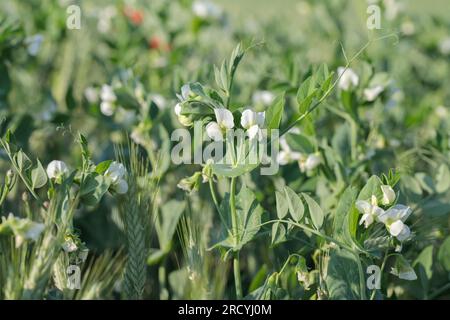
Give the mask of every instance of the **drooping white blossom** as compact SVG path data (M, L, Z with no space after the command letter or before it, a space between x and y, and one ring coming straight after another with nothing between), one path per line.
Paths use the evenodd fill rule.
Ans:
M127 192L128 190L128 184L125 178L127 171L124 165L118 162L115 161L110 164L109 168L105 171L105 176L107 176L112 179L111 180L113 187L114 191L119 194L123 194Z
M364 89L363 93L364 95L365 100L369 102L372 102L384 91L384 87L380 85L378 85L373 87Z
M258 105L268 106L272 103L275 98L275 95L271 92L266 90L263 90L254 92L252 98L253 104Z
M241 118L241 124L243 128L247 130L247 133L250 139L258 138L259 141L263 138L262 129L264 125L265 121L265 112L255 112L250 109L247 109L243 111Z
M206 132L209 137L215 141L219 141L223 140L223 136L226 131L234 127L234 118L232 112L224 108L217 108L213 111L215 112L216 122L210 122L206 127Z
M395 205L384 212L378 216L378 220L383 223L384 223L387 229L391 235L397 238L401 242L409 238L411 234L410 228L405 224L406 219L409 217L412 211L409 207L402 205Z
M111 86L105 84L102 87L100 96L101 100L100 109L103 114L107 116L112 116L114 113L115 107L115 103L117 99L117 98Z
M383 195L382 204L386 206L389 205L390 205L395 201L396 197L395 191L393 190L391 186L387 185L382 185L381 188Z
M63 161L57 160L52 160L48 165L46 171L49 178L57 180L60 179L70 172L67 166Z
M338 86L341 90L347 91L353 88L358 86L359 82L359 77L351 68L339 67L338 70L338 75L339 79Z

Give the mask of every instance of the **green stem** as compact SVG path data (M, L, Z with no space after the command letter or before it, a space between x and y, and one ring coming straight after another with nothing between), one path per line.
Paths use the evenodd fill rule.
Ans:
M209 180L209 185L211 196L212 198L217 211L221 214L220 206L217 199L216 192L215 193L212 177L210 177Z
M360 292L361 300L367 300L366 289L365 277L364 272L361 261L358 253L352 253L355 255L357 264L358 266L358 270L360 285Z
M230 185L230 208L231 216L232 228L233 238L236 245L239 241L239 237L237 221L237 215L235 202L236 186L236 177L232 177ZM236 295L236 299L242 299L243 296L242 292L242 288L240 270L239 255L239 251L234 253L233 262L233 267L235 283Z
M389 250L389 248L387 248L385 252L385 253L382 264L380 270L380 278L383 274L383 273L387 260L389 256L388 252ZM375 296L377 290L375 289L374 289L371 294L370 300L374 300Z

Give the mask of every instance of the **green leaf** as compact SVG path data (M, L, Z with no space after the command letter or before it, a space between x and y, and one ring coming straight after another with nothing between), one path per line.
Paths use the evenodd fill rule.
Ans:
M30 168L32 164L31 160L28 157L22 150L20 150L14 155L14 159L16 163L19 170L20 171L22 172Z
M301 199L299 195L298 195L290 188L286 186L284 189L288 201L288 205L289 211L291 216L295 222L299 222L302 218L304 214L304 206Z
M108 169L113 161L114 160L107 160L98 164L95 169L95 172L101 175L103 175Z
M158 237L160 244L161 249L168 250L173 237L180 218L185 209L185 202L176 200L170 200L161 207L161 212L162 228L158 233Z
M358 200L367 200L371 199L371 196L374 195L379 199L382 198L382 194L381 185L382 185L381 181L377 176L373 175L369 179L366 184L361 191L358 196Z
M295 151L307 154L313 153L314 151L314 146L313 144L307 136L300 134L295 134L289 133L291 134L286 135L286 140L289 146Z
M286 237L286 230L285 226L281 223L279 222L275 222L272 226L272 236L271 241L272 245L275 245L283 242L287 240Z
M266 114L266 127L269 129L278 129L280 125L284 108L285 102L285 95L284 93L275 98L274 100L270 107L267 109Z
M436 175L436 190L438 193L442 193L447 191L450 187L450 171L447 165L445 164L441 164Z
M429 287L429 283L433 274L433 268L432 270L433 260L433 245L431 245L422 250L422 251L416 259L413 264L414 268L416 269L421 282L422 286L425 291L428 291Z
M239 250L247 243L253 239L260 229L261 217L263 212L263 208L259 205L253 192L244 185L239 192L236 197L236 208L238 219L238 228L239 240L235 250Z
M314 81L313 77L308 77L301 85L297 93L297 101L300 114L305 114L308 110L312 103L312 102L318 91L315 87L316 85L315 81Z
M348 244L352 244L352 239L350 229L350 217L354 203L356 199L357 192L356 188L350 186L345 190L340 199L337 207L335 213L333 224L333 232L334 236L337 240L341 240Z
M328 290L330 299L341 300L355 300L360 299L359 284L358 266L355 255L343 249L334 249L330 250L327 274L325 280Z
M235 165L221 164L214 164L211 166L213 173L219 176L222 176L231 178L240 176L253 170L258 167L259 163L254 164Z
M94 175L88 176L88 177L80 188L81 189L80 194L82 196L82 200L86 205L93 206L99 203L102 198L109 188L111 184L111 180L107 177L100 175Z
M262 207L259 205L253 192L244 185L236 196L236 200L237 226L238 231L237 238L237 242L236 242L230 229L231 227L227 217L221 217L227 229L225 233L226 238L213 246L213 248L218 247L230 248L234 251L240 251L244 245L253 239L261 228L261 218L263 211ZM227 203L222 202L221 207L221 211L227 211L222 213L230 215L230 209ZM226 196L223 201L228 202L230 197Z
M286 196L284 192L277 191L275 192L276 198L277 216L279 219L283 219L288 213L289 206L288 203Z
M38 159L37 162L37 167L32 170L31 173L31 179L32 189L37 189L43 187L47 182L47 176L46 172L41 163Z
M447 272L450 272L450 236L445 239L445 240L442 244L439 249L438 255L438 259L441 264Z
M316 229L320 229L322 227L324 219L324 214L322 210L315 200L305 193L302 193L302 195L305 199L308 206L310 216L314 226Z

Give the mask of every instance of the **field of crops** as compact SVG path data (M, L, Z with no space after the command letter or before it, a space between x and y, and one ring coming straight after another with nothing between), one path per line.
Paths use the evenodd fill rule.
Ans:
M0 300L36 299L41 300L103 299L126 300L241 300L441 300L450 298L450 9L447 0L424 1L402 0L285 0L281 1L257 0L78 0L5 0L0 2Z

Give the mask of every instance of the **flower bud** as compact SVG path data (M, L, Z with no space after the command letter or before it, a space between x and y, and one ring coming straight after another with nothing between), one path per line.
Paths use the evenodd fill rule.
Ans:
M395 201L396 197L395 191L393 190L391 186L387 185L382 185L381 187L383 195L382 204L386 206L389 205L390 205Z

